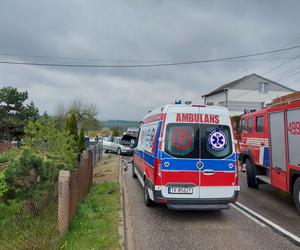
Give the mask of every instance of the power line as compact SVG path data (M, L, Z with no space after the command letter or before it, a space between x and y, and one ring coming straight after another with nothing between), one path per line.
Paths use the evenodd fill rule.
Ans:
M277 75L275 75L272 77L276 79L275 80L282 77L287 75L293 72L294 72L294 71L299 69L300 65L298 64L299 65L294 65L294 66L286 70L276 74Z
M278 81L288 78L289 78L295 75L300 73L300 69L299 71L297 71L285 76L278 79Z
M6 61L0 61L0 64L19 65L43 66L52 67L63 67L86 68L134 68L157 67L172 66L183 65L198 64L205 63L218 62L227 61L244 58L257 56L276 53L295 49L300 48L300 44L296 46L285 48L280 49L261 52L243 55L229 57L219 58L203 60L194 60L178 62L159 63L149 64L130 64L108 65L102 64L104 65L88 64L68 64L46 63L24 62Z
M65 57L57 56L37 55L22 54L6 53L0 53L0 57L3 56L15 58L31 58L48 59L69 60L92 61L113 62L133 62L133 63L137 62L146 63L168 63L171 61L163 60L148 60L128 59L105 59L101 58L81 57ZM287 60L295 58L293 57L274 57L272 58L258 58L254 59L234 60L237 61L266 61ZM183 60L178 60L174 62L180 62L184 62L185 60L181 59Z
M278 65L272 68L264 73L262 74L265 75L269 73L272 72L277 69L290 62L298 58L299 58L300 54L298 54L298 55L289 59L282 63L281 63Z
M112 62L146 62L144 63L151 62L167 62L169 61L150 60L145 61L145 60L137 60L132 59L128 60L118 59L106 59L100 58L82 57L66 57L56 56L38 55L21 54L7 53L0 53L0 56L5 56L9 57L22 58L22 57L29 58L51 59L66 60L74 60L93 61Z

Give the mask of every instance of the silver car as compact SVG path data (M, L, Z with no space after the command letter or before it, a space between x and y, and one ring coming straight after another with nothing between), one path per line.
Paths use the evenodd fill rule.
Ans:
M132 154L133 150L130 146L130 143L127 143L127 141L124 141L120 138L122 137L115 137L111 142L111 139L106 137L104 137L103 140L103 147L106 153L107 152L113 152L119 154L117 155L126 154Z

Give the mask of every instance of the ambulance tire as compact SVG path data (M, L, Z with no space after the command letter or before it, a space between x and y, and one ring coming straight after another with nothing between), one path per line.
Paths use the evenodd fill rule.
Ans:
M131 174L132 172L132 178L137 178L137 176L135 172L135 167L133 162L132 165Z
M295 182L294 184L293 193L294 202L296 207L297 212L300 216L300 177L298 177Z
M154 203L151 199L149 195L148 186L145 181L144 194L144 202L147 207L149 207L153 205Z
M247 181L248 187L253 188L258 188L258 182L255 175L255 168L251 160L250 159L246 159L246 165L247 177Z

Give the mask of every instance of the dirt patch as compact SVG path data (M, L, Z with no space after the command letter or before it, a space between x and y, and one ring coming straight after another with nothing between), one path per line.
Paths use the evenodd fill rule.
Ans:
M114 155L104 155L100 161L94 169L94 175L93 179L94 183L102 183L106 181L114 181L118 182L119 178L120 158L120 156Z

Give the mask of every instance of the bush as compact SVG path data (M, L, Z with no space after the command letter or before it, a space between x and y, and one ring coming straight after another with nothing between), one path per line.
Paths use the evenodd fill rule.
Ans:
M77 145L73 137L69 135L67 131L60 131L55 128L54 121L49 118L42 117L36 121L29 123L25 130L25 136L23 145L14 158L10 160L9 164L5 172L5 177L8 187L7 198L13 198L20 196L23 198L27 198L43 192L43 190L47 190L57 182L58 175L60 170L74 170L77 166Z
M0 172L0 198L2 198L3 194L7 192L8 190L7 184L5 180L5 177L4 172Z

